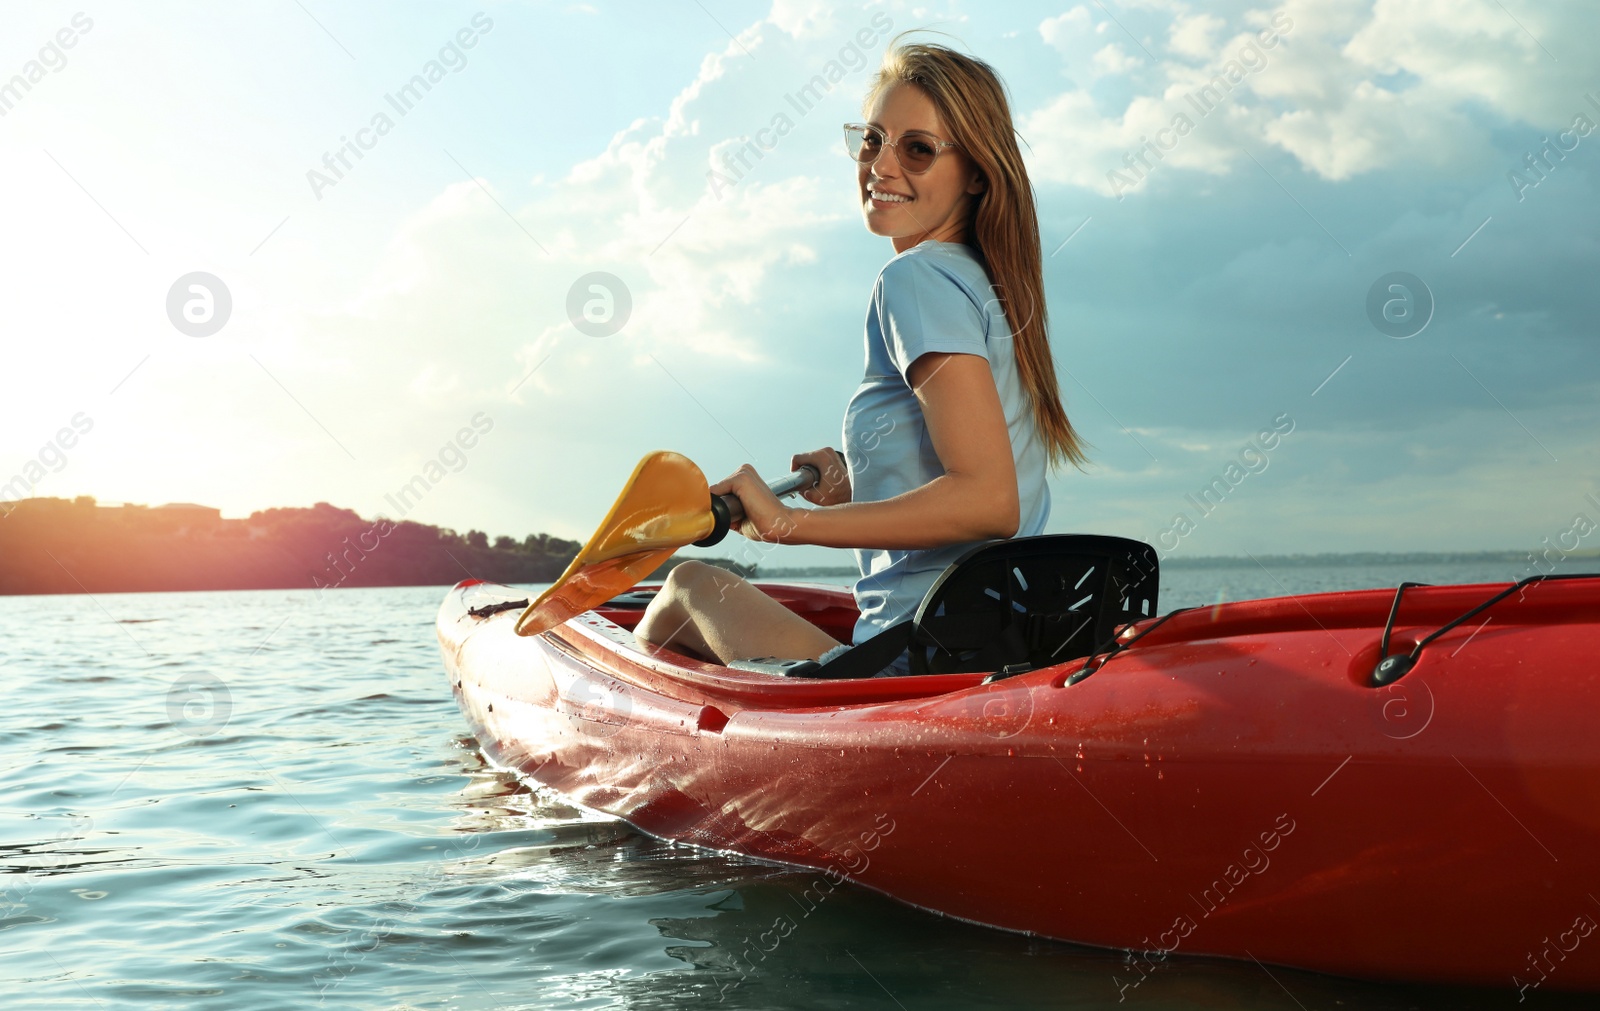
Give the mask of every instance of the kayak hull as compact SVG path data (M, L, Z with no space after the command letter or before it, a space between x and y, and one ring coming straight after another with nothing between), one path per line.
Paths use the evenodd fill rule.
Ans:
M1600 601L1595 584L1545 584L1430 644L1415 670L1387 689L1368 687L1392 590L1237 603L1178 616L1086 679L1067 685L1080 660L983 686L980 674L820 682L733 671L665 651L643 652L628 630L638 612L598 610L536 637L516 637L510 612L478 619L468 608L522 594L470 580L448 594L437 623L450 683L470 727L492 759L593 808L666 838L814 869L816 892L855 882L923 908L973 922L1135 953L1114 985L1135 987L1152 961L1172 955L1213 955L1370 978L1554 989L1600 989L1600 828L1600 736L1592 732L1600 694ZM1402 650L1500 588L1483 586L1411 589L1390 652ZM848 591L766 583L767 592L844 639L856 615Z

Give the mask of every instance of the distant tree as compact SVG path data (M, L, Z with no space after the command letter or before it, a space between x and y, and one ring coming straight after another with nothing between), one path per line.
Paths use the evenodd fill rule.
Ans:
M414 521L402 520L393 525L392 539L398 542L417 544L430 544L440 539L441 531L437 528L420 524Z
M474 548L485 549L489 546L487 534L484 532L476 530L470 530L466 536L466 541L467 545Z
M494 547L496 550L509 551L516 551L519 547L518 543L514 538L504 535L499 535L494 542Z
M755 578L757 574L757 566L723 558L700 558L699 561L727 570L747 579ZM674 567L690 559L680 557L672 557L648 574L647 579L663 579Z

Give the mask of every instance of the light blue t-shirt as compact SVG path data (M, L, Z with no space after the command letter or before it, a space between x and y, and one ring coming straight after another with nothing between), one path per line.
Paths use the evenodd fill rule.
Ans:
M1046 481L1047 455L1033 420L1030 401L1018 375L1012 335L988 276L974 251L965 244L925 241L889 260L877 279L866 319L866 376L849 401L843 427L844 447L854 502L882 501L920 487L944 473L927 431L921 408L906 377L914 360L928 352L968 353L987 359L994 378L1010 436L1018 483L1020 519L1017 537L1041 534L1049 514L1050 498ZM980 541L926 550L855 550L860 575L853 592L861 613L852 638L857 645L890 626L913 617L934 580L953 561Z

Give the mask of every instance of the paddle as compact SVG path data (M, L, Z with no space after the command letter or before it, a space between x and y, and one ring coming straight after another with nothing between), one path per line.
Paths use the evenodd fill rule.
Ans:
M644 456L600 525L557 581L534 600L518 619L515 631L524 636L538 635L634 586L685 545L709 546L720 542L731 527L745 517L741 502L733 495L711 496L703 472L690 459L671 451L657 451ZM815 467L807 465L768 486L779 498L817 484L821 476Z

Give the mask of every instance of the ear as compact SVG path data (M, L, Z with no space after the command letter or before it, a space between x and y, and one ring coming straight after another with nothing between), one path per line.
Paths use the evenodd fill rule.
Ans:
M986 181L981 173L974 172L966 188L965 193L972 195L982 194L987 188Z

